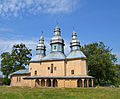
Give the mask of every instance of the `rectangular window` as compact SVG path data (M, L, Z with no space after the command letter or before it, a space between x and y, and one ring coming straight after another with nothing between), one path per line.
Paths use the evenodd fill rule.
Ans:
M71 70L71 74L74 74L74 70Z
M53 73L53 64L51 64L51 73Z
M54 67L54 70L56 70L56 67Z
M56 50L56 46L54 46L54 50Z
M48 67L48 70L50 70L50 67Z
M37 71L35 71L35 75L37 75Z
M18 81L18 76L17 78L17 83Z
M19 83L21 81L21 77L19 77Z

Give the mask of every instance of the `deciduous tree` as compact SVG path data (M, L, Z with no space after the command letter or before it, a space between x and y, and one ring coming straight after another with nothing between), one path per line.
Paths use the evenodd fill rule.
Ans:
M112 54L112 49L111 49L105 45L104 44L103 42L98 43L96 42L94 43L82 46L81 49L88 59L87 61L88 67L88 74L94 77L95 77L96 83L96 84L103 85L108 83L111 84L115 84L117 80L118 76L118 74L115 63L116 63L117 60L116 55Z
M31 49L28 48L24 45L26 44L16 44L18 45L13 45L13 47L11 53L7 52L2 53L1 56L1 71L2 71L4 76L5 76L3 81L5 81L4 84L8 84L8 80L10 80L8 78L9 74L10 74L16 71L21 69L25 69L25 66L28 66L30 60L32 55L31 53Z

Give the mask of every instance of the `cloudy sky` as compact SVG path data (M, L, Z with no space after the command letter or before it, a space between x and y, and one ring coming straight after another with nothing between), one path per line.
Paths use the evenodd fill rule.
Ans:
M33 52L32 50L33 56L35 53L35 49L40 37L41 33L41 31L45 31L44 32L45 43L47 47L47 54L49 51L49 43L50 39L53 35L53 30L56 25L56 21L58 21L60 27L62 32L62 37L64 38L66 45L66 55L69 49L69 42L70 42L73 29L73 26L75 26L75 30L81 43L81 45L87 44L89 43L102 41L103 42L108 46L113 49L113 53L117 54L118 59L118 63L120 63L120 44L119 46L120 38L120 5L119 7L120 1L118 0L0 0L0 54L5 51L10 51L12 47L13 44L24 43L28 46L26 47L32 48Z

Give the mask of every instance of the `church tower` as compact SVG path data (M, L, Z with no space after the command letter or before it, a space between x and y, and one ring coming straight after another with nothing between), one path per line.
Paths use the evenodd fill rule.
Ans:
M64 53L64 41L61 36L61 32L59 27L57 25L54 30L54 35L52 39L50 41L51 48L51 52L60 52Z
M44 40L43 36L41 36L39 41L39 45L38 43L36 50L36 55L40 55L44 57L45 55L46 48L44 44Z
M31 59L31 61L40 61L44 56L45 58L46 53L45 55L46 48L44 44L44 39L42 35L41 36L39 42L38 46L37 44L36 52L36 56ZM43 33L42 32L42 34L43 34Z
M71 51L78 50L80 50L80 43L77 39L77 36L75 31L73 31L72 38L72 42L71 40L70 45Z
M77 35L75 31L73 29L72 37L72 41L70 42L70 46L71 50L67 57L67 59L72 58L85 58L86 60L86 57L80 49L80 43L78 39L77 41Z
M54 30L54 36L51 38L50 43L51 47L51 51L47 56L43 58L43 60L47 60L58 59L65 59L66 57L64 53L64 44L65 46L64 41L61 36L61 31L59 27L57 25Z

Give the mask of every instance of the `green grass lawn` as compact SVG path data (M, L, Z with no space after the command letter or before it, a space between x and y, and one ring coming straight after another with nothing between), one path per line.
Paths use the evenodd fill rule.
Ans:
M102 88L104 87L98 88L87 88L83 89L79 88L33 88L25 87L23 88L19 87L15 87L1 86L0 89L0 99L120 99L120 88L106 88L108 87Z

